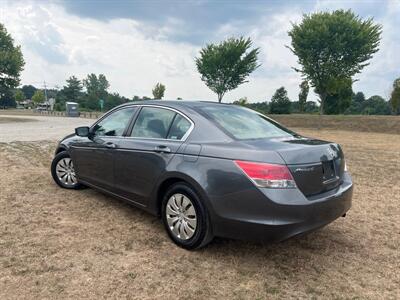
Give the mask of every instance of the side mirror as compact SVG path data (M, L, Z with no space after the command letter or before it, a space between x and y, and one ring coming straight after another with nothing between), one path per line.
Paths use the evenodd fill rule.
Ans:
M89 137L90 133L90 128L86 126L81 126L83 127L79 127L75 128L75 133L77 136L84 137Z

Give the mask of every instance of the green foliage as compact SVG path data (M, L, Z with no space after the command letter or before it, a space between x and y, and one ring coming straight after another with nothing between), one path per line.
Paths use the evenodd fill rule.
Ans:
M100 110L99 103L99 99L105 100L108 94L109 83L105 76L106 75L101 74L97 77L94 73L87 75L87 79L82 80L87 92L85 96L81 98L78 102L82 107L91 110Z
M209 44L200 51L200 57L196 58L195 60L198 72L201 74L201 79L211 90L217 94L220 103L225 93L236 88L241 84L245 83L248 76L259 66L257 57L259 52L259 47L251 50L252 42L250 38L230 38L218 44Z
M24 94L26 99L32 99L33 96L37 89L37 88L31 85L23 85L21 89Z
M240 99L233 102L233 104L237 105L246 106L248 105L248 101L247 97L244 97L240 98Z
M390 114L391 109L390 108L390 103L386 101L381 97L377 95L370 97L367 100L362 92L357 92L359 93L353 94L352 101L350 106L345 112L345 114L351 114L356 115L360 114L369 115L386 115Z
M36 90L35 94L33 95L32 100L33 101L35 105L37 105L44 102L45 100L45 96L42 90Z
M20 46L15 46L14 41L11 36L7 31L3 24L0 23L0 106L4 107L15 106L14 96L13 98L12 90L18 86L20 79L20 74L23 69L24 61Z
M299 112L304 112L306 101L307 103L307 99L309 91L309 85L307 81L305 80L303 81L302 81L299 87L300 87L299 98Z
M94 74L92 73L87 75L87 78L83 80L83 83L86 89L87 93L95 98L100 99L105 98L107 95L107 91L109 87L109 83L105 76L106 75L101 74L100 73L98 77Z
M374 95L366 100L363 107L362 114L371 115L386 115L390 114L391 110L390 108L390 104L381 97L377 95Z
M71 76L66 81L67 85L63 87L62 92L68 100L68 101L77 102L81 96L81 94L83 87L81 81L76 78L75 76Z
M353 102L357 103L362 104L364 103L366 99L364 93L362 92L356 92L358 93L354 94L353 98Z
M129 100L128 98L121 96L117 93L111 93L113 94L108 94L108 95L105 100L104 109L106 111L121 104L128 102Z
M307 101L305 105L305 111L303 112L308 113L312 113L310 114L318 113L319 111L319 107L316 102L312 101Z
M132 97L132 101L138 101L151 100L151 98L146 96L141 97L136 95L135 95Z
M291 111L291 103L289 98L288 98L286 89L284 87L278 88L272 97L270 105L270 113L273 114L289 114Z
M395 80L393 84L393 90L391 94L390 102L392 111L395 114L400 114L400 78L399 78Z
M246 106L247 107L251 109L255 110L263 114L268 114L269 112L269 106L267 102L258 102L256 103L247 103Z
M82 89L83 87L81 81L76 78L75 76L70 76L66 81L67 84L58 92L53 96L50 96L55 98L55 109L58 110L65 110L65 102L69 101L73 102L77 102L80 103L84 108L85 106L83 102L82 104L82 95L83 97Z
M164 85L161 83L157 83L153 89L152 92L154 99L162 99L164 97L164 93L166 89L165 85Z
M351 79L345 78L347 79L341 79L331 80L329 88L329 93L326 98L325 109L325 114L343 114L349 107L351 103L353 94L352 87L352 83Z
M18 102L25 100L25 96L23 92L19 89L15 91L14 98L17 103Z
M350 106L348 107L344 113L347 114L361 114L363 107L365 104L365 97L364 93L360 92L355 93L357 94L353 94L352 100Z
M301 72L318 94L320 98L321 108L321 113L325 113L325 101L329 95L335 95L336 100L340 92L332 89L339 81L351 80L351 78L369 64L367 61L378 51L382 25L372 23L374 22L371 18L364 20L349 10L338 10L331 12L322 12L306 15L305 14L300 24L294 24L292 29L288 33L292 40L290 49L298 58L298 62L302 68L294 70Z

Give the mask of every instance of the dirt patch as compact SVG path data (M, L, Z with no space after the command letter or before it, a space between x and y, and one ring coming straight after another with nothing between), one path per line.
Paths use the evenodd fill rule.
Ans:
M41 298L78 298L187 299L219 298L260 299L304 298L309 299L329 298L342 299L400 299L400 197L400 139L395 135L338 131L298 129L301 133L319 138L336 141L342 144L355 185L353 206L347 216L314 233L277 244L263 245L217 238L208 248L195 252L189 252L176 247L168 238L159 220L137 209L90 189L75 191L61 189L52 182L49 169L56 141L0 143L0 299Z
M58 139L69 134L73 133L75 128L81 126L86 126L91 125L94 121L93 119L60 117L38 116L31 116L27 117L21 116L8 116L0 115L0 135L0 142L27 141L33 141L49 139ZM5 120L3 123L1 120Z
M8 123L12 123L29 122L33 122L37 121L35 119L27 118L23 118L17 117L19 118L12 117L8 117L0 116L0 124Z

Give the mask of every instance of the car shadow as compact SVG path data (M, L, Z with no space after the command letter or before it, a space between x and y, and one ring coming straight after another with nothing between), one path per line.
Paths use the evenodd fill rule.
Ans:
M252 242L222 238L217 237L206 247L192 252L183 250L178 252L204 260L208 260L212 261L221 259L231 261L240 265L239 269L246 265L250 266L256 262L264 267L269 265L283 272L283 277L285 274L294 276L298 273L304 272L304 264L317 268L321 260L327 263L331 263L340 256L342 262L346 260L346 256L356 252L360 252L361 245L355 241L351 234L348 234L349 228L344 228L344 225L340 223L343 219L339 218L335 222L309 234L297 236L281 242ZM159 242L146 243L150 248L157 247L164 251L176 251L176 246L169 240L163 227L161 219L146 212L123 201L92 189L88 189L84 191L96 201L102 202L102 206L109 206L121 212L125 218L139 222L146 228L146 232L150 232L153 237L149 236L150 240Z

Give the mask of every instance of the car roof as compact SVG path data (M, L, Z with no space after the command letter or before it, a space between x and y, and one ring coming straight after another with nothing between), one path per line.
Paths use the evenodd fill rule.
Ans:
M168 106L174 108L185 107L189 108L192 107L196 108L197 107L207 107L212 106L231 105L233 104L225 103L221 103L213 101L199 101L179 100L144 100L140 101L133 101L125 103L119 106L121 107L129 105L163 105Z

